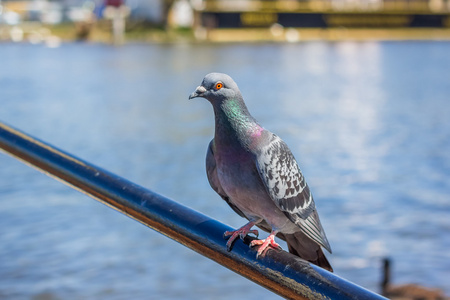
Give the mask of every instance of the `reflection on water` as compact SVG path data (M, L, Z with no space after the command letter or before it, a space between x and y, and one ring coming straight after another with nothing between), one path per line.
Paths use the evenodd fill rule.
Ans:
M450 171L450 114L449 43L325 43L246 45L130 45L120 48L98 45L67 44L58 49L4 43L0 48L2 63L0 78L1 120L76 155L233 226L242 226L243 220L232 212L208 186L204 169L206 147L213 134L213 118L210 104L201 99L188 101L187 97L207 72L218 71L228 73L237 81L252 113L265 127L277 133L291 146L312 189L334 253L329 258L337 274L377 292L382 257L388 255L395 261L393 279L397 282L416 282L449 290L446 281L450 267L449 251ZM248 299L278 298L267 291L139 224L4 155L0 155L0 298L19 298L158 299L227 299L244 295Z

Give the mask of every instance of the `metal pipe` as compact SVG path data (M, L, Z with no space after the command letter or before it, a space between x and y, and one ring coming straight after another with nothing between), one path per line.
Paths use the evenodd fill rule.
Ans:
M8 126L0 122L0 149L25 163L115 209L243 276L286 298L297 299L386 299L303 260L284 251L270 250L263 259L256 259L256 252L248 246L249 238L243 242L238 239L231 252L228 252L222 236L225 231L233 229L228 226L120 177L60 150Z

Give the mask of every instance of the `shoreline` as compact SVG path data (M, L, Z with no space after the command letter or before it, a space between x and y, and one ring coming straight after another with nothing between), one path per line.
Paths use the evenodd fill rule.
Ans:
M450 28L346 28L342 27L330 28L285 28L281 27L261 28L211 29L200 28L195 30L187 29L172 29L166 30L155 28L146 28L142 27L126 31L124 37L125 43L141 42L148 43L268 43L290 43L320 41L336 42L341 41L355 41L359 42L372 41L450 41ZM0 26L0 41L27 42L34 44L51 40L70 42L80 41L106 43L112 44L112 35L108 26L103 23L99 23L92 25L67 23L56 25L45 25L38 23L24 23L13 26Z

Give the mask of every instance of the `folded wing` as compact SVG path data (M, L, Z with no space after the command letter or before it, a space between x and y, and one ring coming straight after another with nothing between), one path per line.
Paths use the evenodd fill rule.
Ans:
M322 246L331 253L331 249L317 213L312 195L309 188L293 155L287 145L276 135L272 134L269 142L263 146L257 156L256 162L259 173L266 188L270 196L277 206L293 223L297 224L303 233L318 244Z

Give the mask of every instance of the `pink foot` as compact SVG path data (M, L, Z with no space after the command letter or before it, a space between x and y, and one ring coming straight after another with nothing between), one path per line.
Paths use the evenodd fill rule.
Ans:
M260 245L260 246L257 252L257 258L266 256L266 253L270 247L277 249L281 249L280 245L274 241L275 236L277 232L272 232L266 239L262 240L253 240L250 244L251 247L257 246Z
M247 223L247 224L235 231L226 231L224 234L224 238L230 236L226 245L227 245L227 251L231 251L232 247L233 244L237 237L239 236L242 241L249 233L255 234L257 238L259 234L257 230L251 230L251 229L255 223L252 222Z

